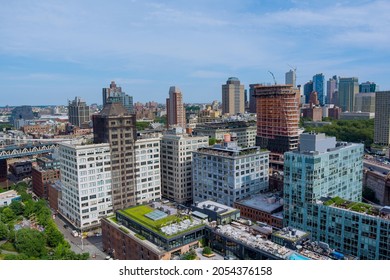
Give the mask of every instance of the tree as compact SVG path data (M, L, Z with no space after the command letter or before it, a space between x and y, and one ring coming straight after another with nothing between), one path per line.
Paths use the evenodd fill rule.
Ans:
M49 246L54 248L58 246L59 244L64 242L64 238L63 234L59 231L57 227L53 221L50 221L47 225L44 232L46 236L47 244Z
M210 247L206 246L206 248L205 246L202 252L202 254L207 255L209 255L213 253Z
M2 213L1 218L2 222L7 223L15 219L16 217L15 213L8 207L6 208L2 211Z
M13 201L9 206L12 211L18 216L23 214L24 212L24 210L25 206L19 201Z
M215 142L217 141L216 138L209 138L209 145L211 146L217 143Z
M0 221L0 240L7 239L9 232L8 226L4 223Z
M46 240L44 234L36 230L27 228L24 228L17 231L16 234L15 246L18 252L26 254L29 257L34 257L39 258L46 255Z

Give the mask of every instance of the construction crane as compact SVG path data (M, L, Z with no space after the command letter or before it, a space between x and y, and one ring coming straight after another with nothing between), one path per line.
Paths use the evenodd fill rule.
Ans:
M277 85L277 83L274 75L271 71L267 71L272 75L274 82L274 84Z

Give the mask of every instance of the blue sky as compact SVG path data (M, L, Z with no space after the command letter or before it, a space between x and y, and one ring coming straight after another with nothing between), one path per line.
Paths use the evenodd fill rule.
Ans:
M27 0L12 1L0 0L0 106L11 105L67 104L67 100L79 95L89 103L102 103L101 92L113 79L127 93L134 97L134 102L158 101L163 102L168 95L169 87L176 84L182 91L184 102L209 102L221 99L221 86L231 76L238 77L247 89L249 83L270 83L274 81L268 71L273 72L278 83L284 83L284 74L292 67L297 67L297 82L302 85L318 73L323 73L326 80L335 75L343 77L359 77L359 82L374 81L379 85L381 90L390 90L390 1L369 1L249 0L145 1L115 0L111 1L73 0L62 1L50 0L33 1Z

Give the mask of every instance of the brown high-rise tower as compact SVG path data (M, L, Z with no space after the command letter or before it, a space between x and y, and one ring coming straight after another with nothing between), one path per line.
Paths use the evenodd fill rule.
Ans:
M103 109L99 114L93 115L94 143L109 143L111 150L111 159L106 160L111 160L112 174L112 202L114 211L136 205L136 198L135 158L134 143L136 139L136 119L134 114L130 114L123 106L119 99L109 98Z
M268 149L272 152L281 154L288 151L296 150L298 147L299 106L300 94L299 88L295 88L291 85L274 85L270 86L262 85L254 85L254 97L256 98L257 130L256 145Z
M167 129L171 126L178 126L184 129L186 128L186 124L185 111L183 103L183 99L182 94L179 88L175 86L171 86L169 92L169 98L166 99L167 121Z

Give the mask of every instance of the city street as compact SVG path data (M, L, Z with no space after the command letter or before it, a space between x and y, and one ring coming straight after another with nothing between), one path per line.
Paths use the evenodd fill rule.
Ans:
M82 239L79 237L74 237L72 234L73 227L61 217L57 215L54 220L57 225L59 230L64 234L64 238L68 241L71 246L71 249L75 252L79 254L87 252L90 254L90 259L92 260L94 259L101 260L105 259L106 255L102 250L102 236L93 236Z

